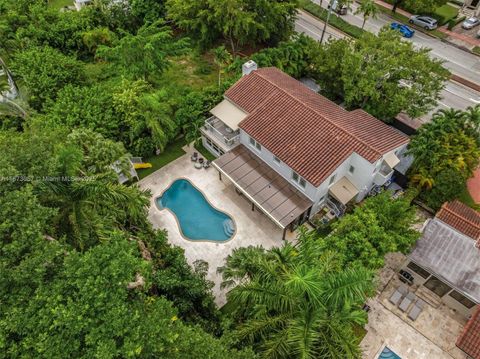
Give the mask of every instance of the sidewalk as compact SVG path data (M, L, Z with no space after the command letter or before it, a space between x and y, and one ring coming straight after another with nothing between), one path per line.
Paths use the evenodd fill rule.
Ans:
M466 35L457 33L449 30L444 26L436 28L437 30L447 35L456 41L449 41L449 39L444 39L444 41L448 42L455 46L461 46L465 43L465 47L469 48L468 44L471 47L478 46L480 47L480 39L477 39L471 36ZM393 6L385 1L379 0L375 0L376 4L385 8L392 10ZM402 9L397 8L395 13L411 18L412 14Z

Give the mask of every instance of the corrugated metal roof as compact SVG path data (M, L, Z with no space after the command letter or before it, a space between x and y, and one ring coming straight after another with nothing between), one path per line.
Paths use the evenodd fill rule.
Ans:
M425 229L422 237L418 240L414 249L409 256L415 262L460 291L476 303L480 303L480 249L475 246L475 242L470 238L454 229L437 218L430 220Z
M272 169L243 145L240 145L212 162L213 166L228 177L245 193L255 202L255 204L280 226L284 228L299 217L303 213L312 206L312 202L291 184Z
M361 110L347 111L276 68L262 68L243 77L224 94L227 98L249 114L238 126L308 181L315 186L319 185L344 161L354 152L373 163L387 153L409 141L407 136Z

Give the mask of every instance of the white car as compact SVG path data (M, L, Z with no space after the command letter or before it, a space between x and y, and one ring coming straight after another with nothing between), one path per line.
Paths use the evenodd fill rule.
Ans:
M471 29L480 24L480 19L476 17L473 17L469 18L462 23L462 28L467 29L467 30Z

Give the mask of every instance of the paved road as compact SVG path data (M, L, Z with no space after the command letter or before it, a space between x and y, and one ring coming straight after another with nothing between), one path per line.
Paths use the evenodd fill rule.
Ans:
M459 49L438 39L429 36L417 30L415 34L411 39L404 39L411 42L418 48L423 47L430 48L432 57L445 61L443 65L453 73L476 83L480 85L480 57ZM365 25L365 30L377 33L382 27L391 25L392 19L387 14L379 13L377 19L369 19ZM364 18L360 15L353 15L359 5L355 3L351 6L352 10L346 15L342 16L343 19L361 28ZM327 7L328 1L323 0L322 6ZM313 1L318 3L318 0Z
M439 109L450 107L463 110L470 106L480 104L480 93L454 82L449 81L441 94L442 98L439 102L438 106L432 113ZM305 34L317 40L320 40L324 23L316 18L307 13L300 11L295 25L295 30ZM480 81L480 70L475 73L462 65L468 63L463 61L463 56L470 55L461 50L454 48L458 58L457 62L459 63L458 67L465 71L469 72L470 75L468 79L472 80L472 76L478 76ZM342 38L346 36L343 33L330 26L328 26L325 38ZM426 122L431 118L431 112L418 120ZM480 60L476 59L477 63L480 68ZM365 28L370 30L366 24ZM360 27L362 21L360 17ZM441 46L446 46L443 42ZM456 66L452 62L452 66Z

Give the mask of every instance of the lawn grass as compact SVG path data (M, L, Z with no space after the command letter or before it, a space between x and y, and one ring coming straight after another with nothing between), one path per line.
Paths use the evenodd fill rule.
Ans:
M463 190L458 196L458 200L470 207L478 211L480 210L480 206L477 204L475 202L471 196L467 188L467 186L465 186Z
M441 26L447 23L451 20L457 17L459 9L455 7L448 4L444 4L443 6L438 7L435 11L436 18L439 20Z
M473 53L480 55L480 46L475 46L472 50Z
M49 0L49 1L48 5L53 8L58 9L68 6L72 6L74 5L73 0Z
M153 156L149 158L143 159L143 161L152 164L152 168L142 169L138 169L137 173L140 179L141 179L149 175L164 166L185 154L186 152L181 148L186 145L185 139L182 137L167 145L162 154L157 156Z
M197 151L206 159L210 161L212 161L216 159L216 157L212 154L205 148L201 142L198 144L197 144L194 146Z

